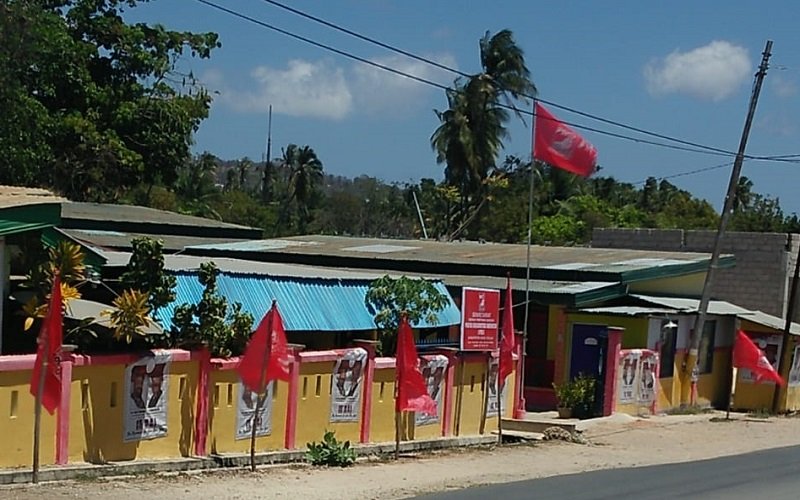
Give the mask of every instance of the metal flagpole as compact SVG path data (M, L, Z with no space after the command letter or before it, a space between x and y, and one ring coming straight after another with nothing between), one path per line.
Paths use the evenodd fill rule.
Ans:
M528 212L527 225L526 275L525 296L525 309L523 329L523 337L521 353L522 362L520 369L520 393L517 397L520 404L520 412L526 412L525 393L525 372L527 352L529 323L530 303L530 286L532 223L533 211L534 180L535 176L535 160L533 153L535 146L536 106L536 98L533 101L533 110L531 122L532 138L530 182L529 187Z
M255 454L256 432L259 415L261 409L262 395L262 391L264 395L263 401L266 402L267 384L265 377L272 348L272 337L274 329L274 323L275 319L274 314L276 307L276 301L273 299L270 313L270 319L268 327L265 350L259 378L260 391L257 395L255 409L251 422L250 464L251 470L254 473L256 469L255 458Z

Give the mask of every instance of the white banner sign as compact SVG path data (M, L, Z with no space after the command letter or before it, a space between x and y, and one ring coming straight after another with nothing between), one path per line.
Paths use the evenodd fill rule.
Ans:
M238 387L236 428L235 439L251 439L253 420L259 396L239 382ZM272 398L275 382L273 381L268 384L266 393L260 396L261 400L258 415L256 419L256 436L266 436L271 434L272 414Z
M366 367L367 351L361 348L349 349L337 359L334 368L331 383L331 405L330 422L358 422L360 412L363 375Z
M155 352L150 355L146 356L127 366L125 370L125 387L123 411L124 411L123 442L132 442L144 439L151 439L166 436L167 432L167 409L169 370L171 355L166 352Z
M641 355L640 351L637 350L633 351L629 351L623 354L620 359L620 368L621 378L619 386L619 404L625 404L634 403L636 400L637 387L636 389L637 376L639 369L639 363Z
M498 397L498 385L499 363L499 359L492 357L489 363L489 376L488 385L489 391L487 405L487 411L486 416L491 417L499 414ZM508 386L510 385L510 374L505 380L501 381L501 386L499 389L501 392L500 398L502 402L504 411L506 411Z
M800 386L800 346L796 346L794 350L793 362L790 370L789 375L788 385L792 387Z
M649 404L655 402L656 393L655 389L656 385L656 373L658 361L658 357L656 353L652 351L642 351L640 359L639 387L638 398L638 403L643 404Z
M446 375L448 364L448 358L441 355L437 355L429 358L420 358L420 369L427 386L428 393L436 403L437 407L437 415L429 415L422 412L415 412L415 425L422 425L433 424L439 422L441 417L443 396L445 388Z

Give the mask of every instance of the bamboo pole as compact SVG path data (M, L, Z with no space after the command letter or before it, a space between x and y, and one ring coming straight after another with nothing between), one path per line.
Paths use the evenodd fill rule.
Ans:
M457 396L456 408L455 435L460 437L460 429L463 401L463 397L465 377L465 365L463 355L459 357L459 384Z
M487 354L486 368L484 372L483 397L481 417L479 432L482 436L485 432L486 422L487 419L489 394L489 374L490 354Z
M497 393L496 391L498 410L498 445L503 443L502 412L502 395L500 375L502 366L502 355L498 359Z
M35 399L34 424L33 456L32 461L32 483L37 484L38 480L40 464L40 449L41 427L42 394L44 389L45 377L48 369L49 345L49 334L43 336L43 351L42 362L37 383L37 391Z

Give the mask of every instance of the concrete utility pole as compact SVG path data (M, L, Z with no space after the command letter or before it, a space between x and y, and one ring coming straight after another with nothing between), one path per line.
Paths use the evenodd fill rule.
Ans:
M266 203L270 201L271 196L269 182L270 184L271 168L271 137L272 115L272 105L269 105L268 118L268 132L265 152L262 158L263 166L262 183L261 188L262 202Z
M793 348L796 344L790 341L790 333L797 299L798 285L800 278L800 244L798 248L793 276L787 305L785 309L785 320L780 354L778 360L778 373L783 375L786 364L784 360L792 361L793 357ZM776 414L780 409L781 396L785 389L780 386L775 384L772 406L772 411ZM792 350L791 354L787 354L787 350ZM791 252L791 245L789 250Z
M695 404L696 388L698 376L698 354L700 341L705 323L714 279L718 265L723 235L733 210L733 205L744 159L745 151L761 88L767 69L773 43L771 40L767 40L760 65L755 77L747 116L732 171L709 266L705 279L697 316L691 335L689 349L684 366L684 376L691 376L691 403ZM682 404L685 404L685 398L682 393Z

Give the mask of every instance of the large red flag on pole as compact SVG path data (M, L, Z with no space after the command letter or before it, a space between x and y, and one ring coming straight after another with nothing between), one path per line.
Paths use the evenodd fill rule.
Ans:
M257 393L263 392L269 381L280 380L288 381L290 377L289 370L292 358L288 348L283 322L275 302L273 302L272 307L262 319L248 344L237 369L243 384L251 390Z
M777 373L766 357L762 350L758 348L755 344L743 331L739 330L737 336L734 346L733 357L733 366L737 368L744 368L750 370L753 374L757 383L765 379L771 380L783 386L784 382L781 376Z
M427 386L419 369L419 360L410 325L404 316L400 322L398 333L396 359L397 388L396 411L417 411L436 416L438 406L428 393Z
M63 321L61 281L57 272L54 277L48 309L40 330L36 357L31 380L30 389L31 393L35 398L39 398L43 407L52 415L61 404L61 369L60 360L62 347Z
M514 332L513 309L512 290L510 277L508 277L506 294L503 314L502 337L500 347L499 370L499 375L498 384L502 384L506 377L513 372L513 355L516 345Z
M537 101L535 107L534 144L533 158L559 168L586 177L590 176L594 172L597 162L597 150L573 129L559 120Z

